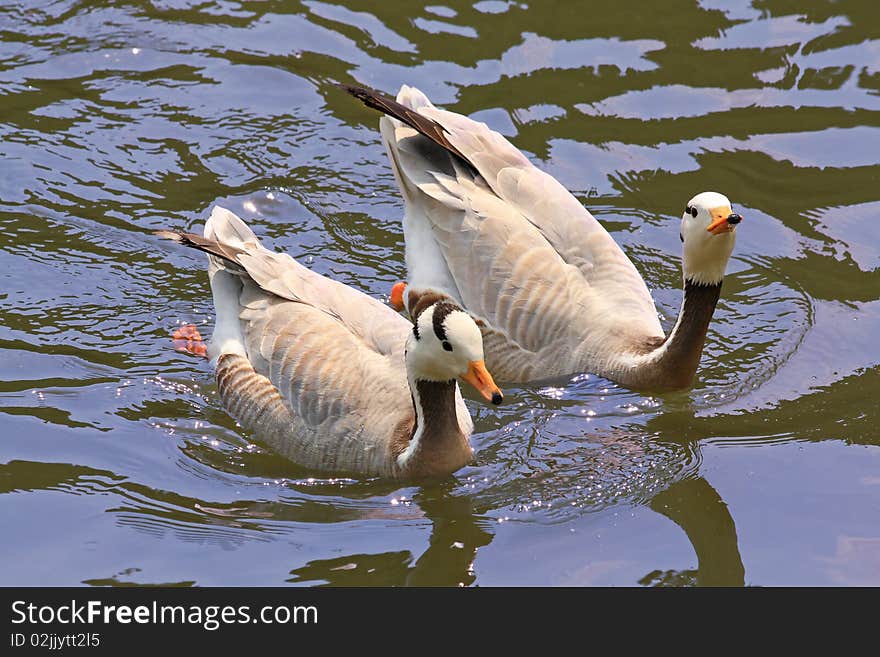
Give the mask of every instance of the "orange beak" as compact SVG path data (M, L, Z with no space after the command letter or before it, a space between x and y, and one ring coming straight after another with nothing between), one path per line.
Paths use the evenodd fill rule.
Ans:
M503 400L503 395L495 383L491 375L486 368L484 361L469 361L468 370L461 378L472 385L486 400L491 402L496 405L500 404Z
M394 284L392 287L389 301L392 308L399 312L403 310L405 306L404 303L404 293L406 286L405 282L401 281Z
M732 232L735 225L741 222L742 218L740 215L733 213L730 207L711 208L710 213L712 221L707 228L707 231L716 235L726 232Z

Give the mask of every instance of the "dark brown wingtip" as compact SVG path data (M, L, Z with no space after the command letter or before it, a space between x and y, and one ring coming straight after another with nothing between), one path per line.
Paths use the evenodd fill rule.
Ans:
M178 231L164 230L152 231L156 235L161 238L173 241L181 245L199 250L227 261L240 266L236 258L240 253L238 249L220 243L214 240L208 239L193 233L187 233Z
M200 243L204 241L197 235L180 231L169 230L161 230L153 231L153 234L160 238L169 240L181 245L199 249L204 245Z
M157 230L151 232L160 238L170 240L179 243L183 243L185 238L183 234L179 232L170 230Z
M468 166L475 169L465 156L449 142L445 128L437 122L398 102L393 98L375 90L345 83L336 83L339 87L362 102L366 106L397 119L414 129L440 146L453 155L457 157Z
M345 91L351 95L365 102L370 98L374 96L382 96L378 91L361 86L347 83L333 83L339 88Z
M384 113L397 117L397 113L393 111L394 106L399 104L394 99L373 89L361 86L344 83L336 83L336 86L362 102L366 106Z

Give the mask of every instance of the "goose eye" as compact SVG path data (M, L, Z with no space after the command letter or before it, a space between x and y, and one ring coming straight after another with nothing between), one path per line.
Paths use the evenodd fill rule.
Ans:
M691 216L695 218L697 216L698 212L697 208L693 207L690 207L689 210Z
M442 344L443 348L447 351L452 351L453 349L452 345L447 341L443 341Z

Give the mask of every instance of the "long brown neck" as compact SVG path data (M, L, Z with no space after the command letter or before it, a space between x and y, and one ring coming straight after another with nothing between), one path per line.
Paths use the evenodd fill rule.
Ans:
M655 351L657 356L649 365L657 374L660 387L681 388L689 386L693 381L705 343L707 331L721 292L722 283L712 284L700 284L685 278L684 299L678 319L666 340Z
M412 473L422 476L427 475L448 475L469 462L474 456L467 437L462 431L458 421L456 403L456 394L457 386L454 380L442 382L417 380L411 385L413 404L416 420L410 442L404 453L404 461L401 465Z

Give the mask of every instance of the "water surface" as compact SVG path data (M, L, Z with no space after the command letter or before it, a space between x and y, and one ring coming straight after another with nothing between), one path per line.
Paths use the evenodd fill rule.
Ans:
M870 0L640 3L506 2L132 1L18 0L0 6L0 525L5 533L0 579L3 585L224 584L661 585L880 585L880 164L880 9ZM393 93L403 83L416 84L441 106L474 115L505 135L574 192L613 234L645 277L668 330L681 302L678 221L687 199L706 188L725 192L745 217L693 391L659 396L639 395L594 376L506 390L508 403L491 409L471 397L476 462L442 483L425 486L336 478L294 467L262 446L225 413L206 363L172 349L169 333L180 323L195 322L209 334L213 309L201 255L156 240L155 228L200 229L216 202L242 215L266 241L319 271L382 298L403 273L400 199L376 130L377 117L332 85L358 82Z

